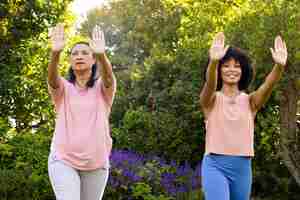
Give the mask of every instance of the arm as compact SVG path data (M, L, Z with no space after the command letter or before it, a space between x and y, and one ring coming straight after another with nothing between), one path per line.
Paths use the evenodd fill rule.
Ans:
M105 88L111 88L113 84L113 75L112 66L110 62L105 53L101 53L103 54L96 54L96 57L97 63L100 63L101 68L102 66L101 75Z
M112 102L112 101L115 91L116 86L115 85L115 79L113 73L111 64L105 53L103 54L96 55L97 59L97 63L99 62L102 67L101 73L101 77L103 82L103 86L101 88L106 96L109 103L110 105Z
M217 86L217 67L219 62L217 61L210 61L206 72L206 81L202 90L200 94L200 104L203 108L208 107L209 107L214 100L215 98L215 93Z
M272 71L271 72L267 77L265 81L257 90L250 94L250 100L251 106L253 111L257 111L266 103L270 96L275 85L280 79L284 70L283 66L281 66L277 64L275 64Z
M62 24L59 24L51 30L49 34L51 41L51 55L50 62L48 66L48 82L51 88L56 89L60 86L59 85L58 65L59 61L60 53L64 47L64 28Z
M49 84L51 88L56 89L59 87L59 80L58 69L58 64L59 60L60 52L53 52L52 50L51 55L51 57L50 62L48 66L48 84Z
M220 60L223 58L227 51L229 47L229 46L224 47L224 42L225 38L224 34L221 32L216 35L210 48L209 53L210 60L206 74L206 81L204 86L200 94L200 104L203 109L207 108L214 103L215 98L215 94L217 87L217 79L218 73L217 75L218 70L217 68Z
M287 50L285 42L282 40L280 36L277 36L275 40L274 47L274 51L271 47L271 51L273 59L275 63L275 64L271 72L267 77L264 83L257 90L250 94L250 103L251 107L254 112L258 111L266 102L269 98L275 85L280 79L284 71L284 66L286 65L287 57Z
M116 85L115 84L115 79L113 73L112 66L110 62L105 53L105 41L104 34L101 30L99 26L96 26L93 30L92 36L92 40L90 40L90 46L95 54L97 64L102 67L101 70L101 75L103 83L103 87L101 87L101 88L107 97L110 97L107 99L113 99L114 94Z

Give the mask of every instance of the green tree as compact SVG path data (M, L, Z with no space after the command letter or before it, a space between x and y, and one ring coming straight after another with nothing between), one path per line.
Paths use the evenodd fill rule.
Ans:
M32 128L35 124L43 123L47 121L45 113L48 107L47 94L45 78L45 72L47 64L47 34L40 34L47 31L47 28L61 19L66 7L70 1L54 0L56 1L27 1L21 0L19 1L5 1L1 2L0 7L0 74L1 78L0 82L0 113L2 119L13 121L18 132L23 130Z

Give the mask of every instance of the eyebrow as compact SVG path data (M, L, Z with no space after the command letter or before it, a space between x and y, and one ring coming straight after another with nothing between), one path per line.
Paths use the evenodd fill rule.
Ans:
M81 52L90 52L90 50L86 49L82 49L84 50L74 50L70 53Z
M241 66L241 64L240 63L236 63L235 66ZM224 64L226 63L222 64L225 66L229 66L229 64Z

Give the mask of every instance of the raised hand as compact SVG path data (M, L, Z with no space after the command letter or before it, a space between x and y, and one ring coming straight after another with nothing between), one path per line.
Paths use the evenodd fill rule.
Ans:
M225 48L224 45L225 41L225 37L223 32L220 32L215 35L217 36L215 36L209 51L209 54L210 60L215 61L217 61L223 58L227 51L229 47L228 44Z
M93 30L92 35L92 39L90 41L90 46L95 54L103 54L105 51L105 41L104 34L100 27L97 25L96 25Z
M59 52L64 48L65 44L64 27L64 25L62 24L57 24L57 25L49 30L49 36L51 40L51 48L53 52Z
M274 41L274 49L272 48L270 48L274 62L279 65L284 66L286 65L288 53L287 52L287 48L285 43L280 36L277 36Z

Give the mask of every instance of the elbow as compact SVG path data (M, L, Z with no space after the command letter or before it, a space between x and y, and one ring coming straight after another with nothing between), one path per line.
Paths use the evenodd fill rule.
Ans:
M48 74L48 84L49 84L51 88L55 89L59 88L58 78L54 76L53 76L50 74Z
M113 86L113 77L112 76L110 77L106 77L104 80L104 84L106 88L109 88Z
M207 102L209 102L207 98L205 98L201 93L199 100L199 102L200 108L207 107L209 103Z
M208 107L209 104L208 101L204 100L205 99L201 99L200 98L199 103L200 108L203 108Z

